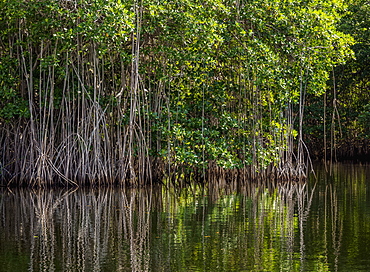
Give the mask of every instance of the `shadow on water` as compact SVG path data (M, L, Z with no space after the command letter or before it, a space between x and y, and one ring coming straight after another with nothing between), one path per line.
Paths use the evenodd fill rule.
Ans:
M369 168L345 168L338 165L337 174L329 178L319 169L318 178L307 183L253 184L241 186L235 184L202 186L194 184L184 188L172 188L156 187L141 189L112 189L64 191L60 190L29 190L3 191L0 196L0 271L241 271L367 271L369 263L367 259L370 252L367 246L370 236L370 206L368 196Z

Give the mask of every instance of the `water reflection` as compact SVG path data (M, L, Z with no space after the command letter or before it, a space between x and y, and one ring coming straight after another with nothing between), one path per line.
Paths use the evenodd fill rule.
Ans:
M321 258L322 262L329 271L370 271L370 261L368 257L370 253L368 245L370 242L370 200L369 196L370 166L335 164L330 167L332 167L332 175L326 174L318 168L319 180L326 182L318 183L318 193L314 195L315 209L311 212L307 227L307 232L309 236L306 243L311 258ZM314 240L312 236L317 237Z
M370 207L368 179L369 170L365 167L347 168L341 167L330 178L318 169L318 179L308 183L260 184L240 186L233 184L224 185L214 184L207 187L194 185L179 189L162 187L131 190L103 188L99 190L54 191L4 190L0 195L0 271L224 271L369 271L368 257L370 250L367 245L370 240Z

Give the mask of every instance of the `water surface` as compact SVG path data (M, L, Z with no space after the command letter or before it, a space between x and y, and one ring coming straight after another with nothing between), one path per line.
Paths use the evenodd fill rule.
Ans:
M131 190L116 189L84 190L3 190L0 194L0 271L370 271L370 170L369 166L337 164L333 167L331 177L319 167L308 183L258 185L250 184L242 186L221 184L204 187L195 185L180 189L159 187Z

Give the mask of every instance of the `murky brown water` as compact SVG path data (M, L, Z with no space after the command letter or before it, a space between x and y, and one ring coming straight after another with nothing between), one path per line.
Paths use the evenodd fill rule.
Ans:
M317 169L317 179L313 178L306 184L274 185L269 188L250 185L237 189L232 186L208 187L194 186L177 190L160 188L133 190L110 189L69 191L65 190L34 191L28 190L3 190L0 194L0 271L370 271L370 167L355 165L335 165L332 177L327 176L321 169Z

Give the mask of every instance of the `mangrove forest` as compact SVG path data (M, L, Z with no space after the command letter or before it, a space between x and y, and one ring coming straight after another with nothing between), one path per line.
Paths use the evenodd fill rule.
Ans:
M369 76L370 54L370 2L366 0L202 0L0 0L0 185L41 187L54 186L97 186L114 185L138 187L147 184L172 182L178 184L196 180L203 182L270 179L283 181L304 179L309 174L312 160L334 161L341 160L365 160L369 158L370 112Z

